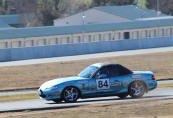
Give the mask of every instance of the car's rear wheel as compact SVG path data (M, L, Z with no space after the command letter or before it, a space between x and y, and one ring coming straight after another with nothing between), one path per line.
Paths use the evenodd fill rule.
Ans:
M123 94L118 95L119 98L124 99L129 95L127 93L123 93Z
M71 102L76 102L79 97L79 90L77 88L73 87L69 87L65 88L65 90L63 92L63 97L64 101L70 103L68 102L73 103Z
M139 98L143 96L146 90L145 84L144 83L139 81L136 81L132 83L129 88L129 95L133 98Z

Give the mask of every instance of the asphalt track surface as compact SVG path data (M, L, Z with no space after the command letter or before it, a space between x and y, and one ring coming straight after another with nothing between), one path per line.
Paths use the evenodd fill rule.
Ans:
M155 53L162 52L173 51L173 47L162 47L160 48L152 48L148 49L132 50L123 51L109 52L102 53L90 54L83 55L71 56L60 57L48 58L36 59L26 60L18 61L4 62L0 62L0 67L11 66L20 66L25 65L40 64L45 63L62 62L73 61L89 59L99 58L110 57L122 56L135 55L144 54Z
M37 110L44 110L59 109L70 108L77 107L85 105L94 104L112 103L119 102L123 102L123 103L131 101L149 100L162 99L173 99L173 87L168 87L166 88L158 88L154 90L149 92L142 97L143 98L137 99L133 99L129 97L126 99L119 99L119 98L114 96L112 97L105 97L97 98L83 99L79 99L77 103L59 103L57 104L51 101L46 101L38 99L30 100L21 101L9 102L0 103L0 113L7 112L18 112L28 110L34 111Z

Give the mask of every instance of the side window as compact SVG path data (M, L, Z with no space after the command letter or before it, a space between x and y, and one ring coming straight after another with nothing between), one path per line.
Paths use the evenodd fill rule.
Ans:
M119 72L116 65L112 65L108 66L109 73L109 77L114 77L119 76Z
M109 73L108 74L108 70L107 67L104 67L102 68L96 73L95 78L98 79L102 79L107 78ZM103 76L105 77L100 77Z

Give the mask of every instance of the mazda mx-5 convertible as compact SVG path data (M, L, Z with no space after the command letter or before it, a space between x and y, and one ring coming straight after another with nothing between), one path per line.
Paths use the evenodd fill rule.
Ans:
M41 99L50 100L57 102L65 101L66 102L76 102L78 98L85 98L100 97L113 96L117 96L121 98L125 98L129 95L133 98L137 98L141 97L147 92L156 88L157 86L157 82L153 73L154 72L148 71L132 71L123 66L119 64L109 63L98 63L91 65L85 69L76 76L69 77L63 78L59 78L46 82L39 88L38 93Z

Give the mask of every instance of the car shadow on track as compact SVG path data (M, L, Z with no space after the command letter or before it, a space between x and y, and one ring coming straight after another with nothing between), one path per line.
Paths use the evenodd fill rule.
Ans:
M106 98L103 98L99 99L101 98L97 99L97 98L90 100L92 99L83 99L79 101L75 102L76 103L86 103L90 102L88 103L97 102L112 101L118 101L116 100L121 101L135 100L139 99L143 100L144 99L159 98L163 98L173 96L171 95L159 95L157 96L144 96L140 98L134 98L128 97L124 99L118 98L108 98L104 97ZM48 104L70 104L68 103L62 102L58 103L50 102L52 103L45 103Z

